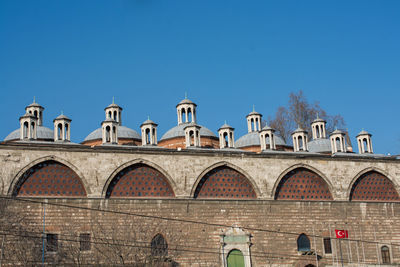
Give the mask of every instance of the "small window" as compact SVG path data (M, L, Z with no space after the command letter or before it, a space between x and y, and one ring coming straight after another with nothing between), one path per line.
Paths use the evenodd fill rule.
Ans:
M324 248L325 254L332 254L331 239L332 238L325 238L323 239L324 243Z
M388 247L386 246L382 246L381 249L382 263L387 264L385 263L390 263L390 252Z
M156 257L160 257L167 256L168 254L168 245L166 241L162 235L160 234L158 234L152 239L151 244L151 255Z
M80 247L80 251L87 251L91 250L91 241L90 234L88 233L81 233L79 237Z
M51 252L56 252L58 249L58 235L56 234L50 234L50 233L46 235L46 251Z
M298 237L297 241L298 251L303 252L305 252L310 251L310 241L308 237L304 234L302 234Z

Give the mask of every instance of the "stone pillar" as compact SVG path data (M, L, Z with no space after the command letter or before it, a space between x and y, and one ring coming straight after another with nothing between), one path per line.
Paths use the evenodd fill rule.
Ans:
M200 128L202 128L198 125L193 123L190 123L189 125L184 128L185 134L185 141L186 147L199 147L201 146L200 133ZM193 141L192 143L192 139L193 137Z
M19 120L20 122L20 139L23 140L36 140L37 138L37 134L38 118L34 115L30 113L26 113L25 115L21 116Z
M344 132L339 130L335 130L335 131L331 133L330 137L332 150L332 154L339 152L347 152L345 141L345 134Z
M70 140L70 128L71 122L72 120L68 118L68 117L64 115L60 115L55 119L53 120L54 128L54 141L65 141L69 142ZM59 127L60 129L60 136L58 133Z

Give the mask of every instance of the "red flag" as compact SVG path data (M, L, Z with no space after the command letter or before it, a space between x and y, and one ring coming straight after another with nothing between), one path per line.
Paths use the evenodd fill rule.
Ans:
M346 230L339 230L335 229L336 237L336 238L340 239L338 238L348 238L348 231Z

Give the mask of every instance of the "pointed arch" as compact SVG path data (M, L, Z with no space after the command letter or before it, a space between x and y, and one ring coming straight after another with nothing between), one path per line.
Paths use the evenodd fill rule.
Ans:
M49 161L53 161L63 165L70 169L79 177L80 181L83 185L83 189L86 191L85 197L91 194L91 190L89 184L87 180L83 174L75 165L64 159L53 155L49 156L42 157L32 161L16 173L12 180L12 181L8 189L7 195L11 196L15 196L13 194L16 189L17 189L17 185L22 183L22 179L24 174L28 172L31 169L43 162Z
M358 173L353 179L348 189L348 199L351 201L386 201L384 202L393 201L400 201L400 198L398 188L393 179L390 179L388 175L384 171L377 168L371 168L367 168Z
M310 240L306 234L303 233L299 235L297 239L297 250L300 252L306 252L311 250L310 241Z
M191 198L224 198L247 199L255 199L260 194L260 190L257 187L253 179L244 171L238 167L227 162L219 162L212 165L203 171L196 180L191 192Z
M319 171L311 166L303 164L296 164L285 170L279 177L275 183L272 193L272 197L276 200L287 200L310 201L333 201L332 186L323 174Z
M79 174L74 169L71 164L63 160L57 159L51 156L39 159L31 163L20 171L18 173L14 179L9 189L9 195L16 197L87 197L87 191L83 180Z
M168 256L168 244L166 240L162 234L158 233L152 238L150 246L151 246L151 255L154 257L164 257Z
M175 197L176 184L168 174L168 173L155 163L142 159L137 159L125 163L112 172L112 173L107 180L103 188L102 196L105 198L114 197L141 197L150 198L157 197L155 198L164 197Z

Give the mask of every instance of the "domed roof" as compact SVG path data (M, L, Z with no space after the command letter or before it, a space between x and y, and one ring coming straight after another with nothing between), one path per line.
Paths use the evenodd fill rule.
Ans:
M367 135L371 136L371 134L364 130L362 130L357 136L357 137L361 135Z
M191 123L182 123L172 128L165 133L160 140L160 141L163 140L178 137L184 137L185 135L185 133L184 128L190 124ZM200 125L197 125L201 127L200 130L200 136L203 137L216 137L216 136L212 131L205 127Z
M238 148L252 146L260 146L260 139L259 132L250 132L241 137L235 142L235 146ZM275 144L278 145L286 145L285 141L279 136L275 135ZM269 141L267 141L267 144L269 144Z
M123 126L117 126L118 128L118 138L125 138L136 139L141 140L141 136L135 131L127 127ZM84 140L85 141L89 141L93 140L102 139L102 128L98 128L89 134Z
M71 119L65 115L63 114L59 115L58 118L57 116L55 120L57 120L62 119L71 121Z
M226 123L225 123L218 129L220 130L221 129L225 129L229 128L230 129L235 129L233 127Z
M261 129L264 130L271 130L275 131L275 129L274 129L268 125L265 126Z
M37 107L45 109L42 107L42 106L34 101L34 102L27 106L26 108L31 107Z
M323 153L324 152L331 152L331 143L329 139L316 139L309 142L308 141L308 146L309 152Z
M109 105L104 109L111 108L120 108L122 111L122 108L118 105L114 103L113 103Z
M142 123L141 126L149 124L157 125L155 122L149 119L148 119Z
M46 127L42 126L37 126L37 139L48 140L53 140L54 138L54 134L52 130ZM4 140L5 141L17 140L20 139L20 129L16 129L7 136Z
M292 132L292 134L295 133L303 132L307 133L308 132L299 126L296 130Z
M184 99L183 100L179 102L177 106L181 104L192 104L197 105L195 103L190 100L186 98Z
M338 134L344 134L346 133L340 130L336 129L329 135Z

